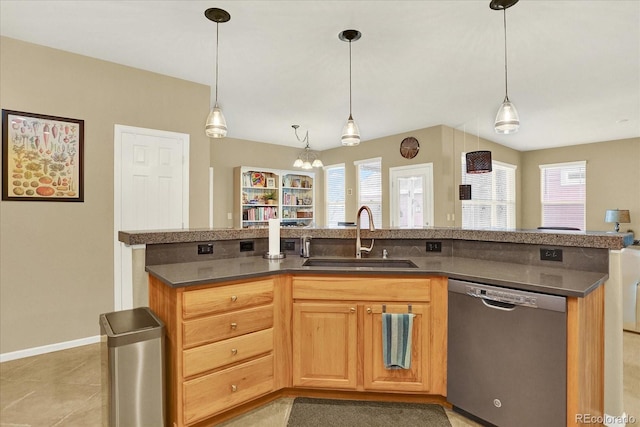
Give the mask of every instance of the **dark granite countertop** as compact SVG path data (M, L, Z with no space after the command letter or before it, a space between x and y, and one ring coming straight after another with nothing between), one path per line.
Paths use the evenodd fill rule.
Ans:
M633 243L633 233L620 233L544 230L475 230L455 228L427 227L428 228L406 229L393 228L379 229L374 231L362 230L362 239L445 239L545 245L592 248L621 249ZM127 245L158 244L264 238L268 238L268 229L198 229L131 231L119 231L119 240ZM354 227L338 228L291 228L283 227L280 234L282 238L298 238L306 235L315 238L354 239L356 234Z
M436 275L517 289L563 296L583 297L602 284L609 276L603 273L490 261L459 257L424 257L408 258L416 264L418 268L328 267L307 267L302 265L306 259L295 256L275 261L257 257L248 257L156 265L147 266L145 270L171 287L181 287L222 282L241 279L248 279L276 274L327 274L350 275Z

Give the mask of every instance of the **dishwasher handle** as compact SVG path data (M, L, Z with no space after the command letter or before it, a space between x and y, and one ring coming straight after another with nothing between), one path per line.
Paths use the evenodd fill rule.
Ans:
M487 299L480 297L480 298L482 302L486 307L498 310L507 311L514 311L516 307L516 305L514 304L506 303L498 301Z

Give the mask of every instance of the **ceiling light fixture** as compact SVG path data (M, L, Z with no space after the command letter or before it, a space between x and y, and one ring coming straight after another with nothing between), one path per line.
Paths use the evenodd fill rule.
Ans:
M508 78L507 55L507 40L506 17L506 9L516 4L519 0L492 0L489 7L494 10L503 10L504 34L505 76L505 98L497 113L494 126L496 133L503 134L510 134L518 131L520 123L517 111L513 103L509 100L508 93Z
M349 42L349 117L343 129L341 140L343 146L357 146L360 142L360 131L352 116L352 86L351 82L352 78L351 55L351 42L359 40L363 34L357 30L350 29L342 31L338 36L340 40Z
M297 133L297 129L299 128L299 125L292 125L295 135L299 142L305 143L306 145L303 151L300 152L298 156L293 165L294 167L298 167L307 170L314 168L314 167L319 168L324 166L322 162L318 157L316 153L310 150L309 141L309 132L307 131L304 138L300 138Z
M229 22L230 18L230 14L224 10L217 8L209 8L204 13L208 19L216 23L216 39L215 82L215 100L214 105L207 118L205 126L205 132L208 137L215 138L224 138L227 134L227 128L226 121L217 101L218 89L218 47L219 35L218 31L219 23Z

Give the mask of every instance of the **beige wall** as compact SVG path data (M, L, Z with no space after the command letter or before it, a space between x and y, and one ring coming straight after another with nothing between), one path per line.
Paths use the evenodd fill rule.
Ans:
M114 124L165 130L190 134L190 226L206 227L208 218L207 178L209 162L209 140L204 135L203 126L209 107L210 87L2 37L0 41L0 105L5 109L81 119L85 120L85 203L0 201L0 353L4 353L98 335L98 314L113 311L113 244L114 240L113 195Z
M632 224L621 224L621 231L635 230L636 236L640 231L640 138L629 139L571 146L533 151L523 152L523 205L522 228L535 228L541 224L540 181L539 165L576 161L586 161L587 183L586 210L586 229L592 231L613 231L613 225L604 222L605 210L618 208L630 210Z

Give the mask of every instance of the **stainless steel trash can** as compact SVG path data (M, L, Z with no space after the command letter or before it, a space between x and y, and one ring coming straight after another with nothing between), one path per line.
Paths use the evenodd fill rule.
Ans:
M147 306L130 310L119 311L100 315L103 392L103 424L112 427L164 427L166 422L165 399L165 325Z

